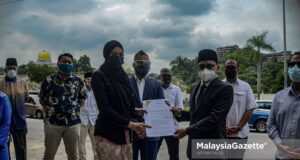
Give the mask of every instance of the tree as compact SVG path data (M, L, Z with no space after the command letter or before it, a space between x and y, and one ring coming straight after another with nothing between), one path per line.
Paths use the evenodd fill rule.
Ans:
M268 32L266 31L264 31L264 32L258 35L254 36L247 40L247 48L249 52L250 59L252 62L256 62L257 72L257 98L260 99L261 87L261 81L262 63L262 56L261 52L262 50L271 51L275 51L275 49L273 48L271 43L267 42L267 40L266 40Z
M39 83L46 79L46 77L57 72L57 69L54 67L49 66L44 64L45 65L37 64L36 63L32 61L28 63L26 67L26 71L30 81L34 82Z
M21 75L26 75L27 74L26 71L26 66L27 65L23 64L19 66L18 69L18 74Z
M79 68L75 68L79 71L77 72L91 72L95 69L91 66L90 62L90 58L86 55L84 55L80 57L77 62L77 66L75 66Z
M173 74L173 76L177 81L178 84L182 85L181 88L185 88L188 93L190 93L191 87L196 83L198 79L197 72L197 68L196 66L197 62L197 58L191 60L185 57L177 56L175 59L170 62L171 70Z
M125 71L127 75L131 75L133 72L131 68L127 66L128 67L124 67L124 71Z

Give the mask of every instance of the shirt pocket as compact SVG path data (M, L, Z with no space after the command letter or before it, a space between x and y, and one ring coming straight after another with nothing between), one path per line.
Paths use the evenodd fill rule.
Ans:
M235 106L236 104L239 110L240 110L247 107L245 105L246 99L246 93L244 92L239 91L235 91L234 94L234 103L236 103Z

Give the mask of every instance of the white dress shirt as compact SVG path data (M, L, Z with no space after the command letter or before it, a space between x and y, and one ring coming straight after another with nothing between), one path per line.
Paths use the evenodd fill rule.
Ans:
M98 110L96 102L93 91L91 90L87 90L86 88L87 99L85 101L84 105L80 108L80 112L81 124L84 125L88 125L89 122L94 126L99 113Z
M141 80L134 74L137 84L138 89L141 102L143 101L143 96L145 85L145 78L144 78Z
M223 81L228 84L232 85L234 92L234 98L233 103L229 112L227 116L226 123L226 127L235 126L239 125L241 120L243 116L246 111L255 109L257 107L256 104L255 97L249 84L239 79L237 79L235 83L232 84L225 80ZM249 133L249 126L247 122L244 127L236 134L235 135L231 135L228 137L235 137L244 138L248 137Z
M183 107L183 103L181 89L177 86L171 83L169 87L165 89L163 89L164 91L165 99L169 101L170 102L170 106L173 107L179 108L183 110L184 109ZM179 128L179 124L176 119L174 119L175 127L175 129Z

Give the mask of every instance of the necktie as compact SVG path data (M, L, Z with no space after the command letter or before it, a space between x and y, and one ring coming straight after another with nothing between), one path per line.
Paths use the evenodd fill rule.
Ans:
M197 102L198 102L198 98L201 98L206 88L206 85L202 84L201 84L200 88L197 95L196 96L196 100L195 98L196 104L195 102L197 108L198 105Z

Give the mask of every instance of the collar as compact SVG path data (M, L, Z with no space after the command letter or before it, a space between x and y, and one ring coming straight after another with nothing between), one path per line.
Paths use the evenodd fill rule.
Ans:
M141 81L145 80L146 77L142 78L141 80L137 77L135 73L133 74L136 81Z
M201 85L202 84L206 85L207 88L211 82L218 78L218 76L215 77L215 78L206 83L203 83L203 81L201 81Z
M171 82L170 85L165 89L172 89L173 88L173 84Z
M293 85L291 85L288 89L289 91L288 92L290 96L300 97L300 95L297 95L294 90L293 87Z
M63 78L60 73L60 72L59 70L56 74L59 79L62 80L63 80ZM74 74L72 73L70 73L70 77L69 75L68 79L72 79L74 76Z
M236 81L234 83L230 83L226 78L225 76L225 79L223 79L224 82L231 85L238 85L240 82L239 78L237 77Z
M16 82L17 78L18 77L12 78L7 77L9 76L5 76L5 81L10 82L14 82L12 83Z

